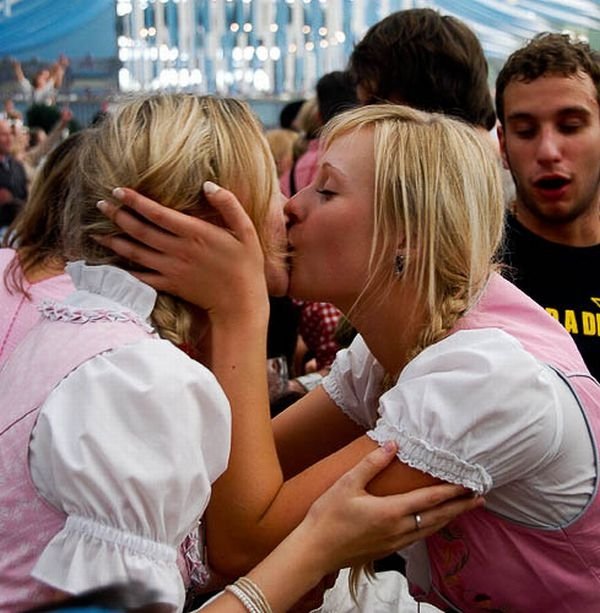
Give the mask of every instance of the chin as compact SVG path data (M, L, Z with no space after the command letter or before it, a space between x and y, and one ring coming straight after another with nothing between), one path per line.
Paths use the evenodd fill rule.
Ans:
M290 297L300 300L315 302L323 302L325 301L322 296L315 296L314 287L312 284L304 284L295 279L292 273L287 292Z

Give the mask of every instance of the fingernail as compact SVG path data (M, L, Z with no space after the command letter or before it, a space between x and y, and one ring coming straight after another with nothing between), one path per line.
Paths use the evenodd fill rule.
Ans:
M396 453L396 446L395 442L391 441L386 441L383 445L383 449L388 453Z
M124 198L125 194L124 190L122 188L118 187L117 187L113 189L112 194L115 198L120 199Z
M205 193L211 195L217 192L220 188L218 185L211 181L205 181L203 185L203 189Z
M101 211L101 212L106 213L108 209L108 204L105 200L101 200L96 203L97 208Z

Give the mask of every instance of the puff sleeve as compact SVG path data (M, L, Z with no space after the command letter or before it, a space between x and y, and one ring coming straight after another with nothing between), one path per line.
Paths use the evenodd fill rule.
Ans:
M540 362L525 350L516 339L498 329L459 331L425 350L409 363L402 372L395 386L380 398L378 424L367 434L379 443L395 439L399 448L398 457L404 463L446 481L459 484L481 493L508 483L513 479L527 477L552 460L559 449L562 429L559 388L563 385L550 367Z
M212 484L226 468L230 444L230 413L227 399L212 373L164 340L147 339L95 357L76 369L55 388L43 406L30 443L30 466L33 481L40 494L67 515L66 525L49 543L35 565L33 574L37 579L65 592L79 592L110 583L137 580L158 591L162 601L181 609L184 601L183 583L176 564L177 547L195 525L208 503Z
M338 352L330 372L323 380L323 388L336 405L351 419L356 423L366 429L372 428L377 418L377 409L384 373L383 369L369 351L362 337L358 334L349 347Z

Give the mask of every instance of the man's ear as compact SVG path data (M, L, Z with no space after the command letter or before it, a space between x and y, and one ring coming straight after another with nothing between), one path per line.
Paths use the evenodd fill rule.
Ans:
M497 134L500 151L503 166L506 170L510 170L510 167L506 151L506 143L504 131L502 124L498 123L497 128Z

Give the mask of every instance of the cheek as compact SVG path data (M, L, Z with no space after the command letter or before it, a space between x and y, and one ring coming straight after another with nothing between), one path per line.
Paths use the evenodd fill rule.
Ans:
M584 151L581 157L586 159L585 163L591 172L600 165L600 130L598 135L597 140L590 142L588 146L584 148Z
M319 265L330 274L343 277L352 277L361 276L365 269L368 258L368 243L354 233L351 227L341 227L327 231L321 228L312 245L313 254Z
M284 247L286 242L286 235L285 220L283 211L283 207L278 205L271 207L268 218L267 217L268 234L271 244L278 248Z
M528 147L523 144L507 148L503 157L506 163L506 167L511 170L514 174L521 175L526 174L528 167L535 163L536 157L534 147Z

